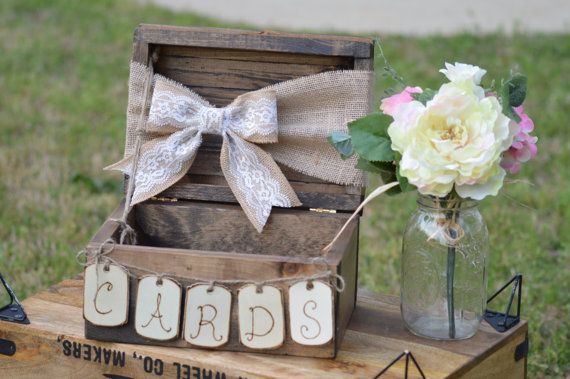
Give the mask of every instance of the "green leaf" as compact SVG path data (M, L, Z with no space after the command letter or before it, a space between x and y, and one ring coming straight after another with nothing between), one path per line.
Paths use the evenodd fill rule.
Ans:
M391 141L387 131L388 127L392 121L392 118L379 112L375 112L364 117L356 120L348 124L349 132L354 150L362 158L369 161L382 161L386 162L394 160L394 153L391 148Z
M514 109L510 104L509 95L509 88L507 84L505 83L502 88L501 95L502 111L504 115L518 123L522 120L521 119Z
M391 162L376 162L368 161L362 158L359 158L356 167L362 170L375 174L379 174L384 184L390 183L398 180L396 174L396 166ZM393 187L386 192L387 195L394 195L398 194L402 192L399 185L395 187Z
M340 155L343 160L347 159L353 155L354 151L351 140L351 136L349 134L342 132L333 132L327 139Z
M520 106L524 101L526 97L527 81L526 76L517 73L513 75L505 82L503 84L501 91L501 98L503 113L508 117L518 123L522 120L516 112L514 108Z
M508 91L509 101L509 105L513 107L517 107L523 104L526 97L527 85L527 77L519 73L515 73L504 85Z
M369 161L359 156L356 166L357 168L374 174L385 175L390 175L395 173L396 167L393 163L389 162L377 162Z
M429 101L433 99L433 98L437 92L434 90L427 88L421 93L412 93L411 95L413 99L420 102L425 105Z
M503 114L505 115L512 120L518 123L522 120L521 119L512 106L508 105L503 105Z
M409 183L406 177L401 175L400 171L400 167L399 165L396 172L396 176L399 183L399 188L400 188L402 192L408 192L416 190L415 186Z

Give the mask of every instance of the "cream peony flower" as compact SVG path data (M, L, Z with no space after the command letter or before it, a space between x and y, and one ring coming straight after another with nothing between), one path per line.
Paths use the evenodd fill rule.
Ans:
M500 104L495 96L486 97L483 88L478 85L485 71L477 67L463 64L447 65L447 70L441 70L452 82L443 84L435 96L425 105L417 101L400 104L394 111L394 120L387 130L392 140L392 149L402 154L399 172L418 188L420 193L442 197L448 194L454 186L459 196L480 200L489 195L496 195L502 186L505 170L500 166L501 154L510 147L517 129L516 124L504 115Z

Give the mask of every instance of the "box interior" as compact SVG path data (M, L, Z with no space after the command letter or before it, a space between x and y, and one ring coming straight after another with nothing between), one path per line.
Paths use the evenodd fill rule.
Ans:
M238 205L206 202L186 201L178 201L174 203L150 201L143 204L137 205L133 211L134 224L137 231L139 244L156 247L272 255L313 257L320 255L323 247L327 245L350 216L346 213L331 214L285 209L274 209L262 233L258 233L247 219L244 212Z

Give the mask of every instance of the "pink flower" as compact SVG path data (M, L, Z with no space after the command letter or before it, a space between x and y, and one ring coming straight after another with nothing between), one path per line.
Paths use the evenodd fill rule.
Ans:
M511 147L506 151L501 162L501 166L512 174L517 174L520 170L520 164L528 161L537 155L537 148L536 143L538 139L536 136L531 136L529 133L533 131L534 127L534 123L525 112L522 105L514 109L522 120L518 124L519 129L513 140Z
M393 116L397 106L404 103L408 103L414 100L411 94L416 93L423 93L422 89L419 87L410 87L408 86L400 93L391 96L386 98L381 101L380 109L384 114L388 115Z

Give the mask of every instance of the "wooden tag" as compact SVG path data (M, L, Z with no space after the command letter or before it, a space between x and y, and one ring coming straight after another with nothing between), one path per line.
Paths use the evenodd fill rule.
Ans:
M161 278L154 276L148 276L141 279L138 284L135 318L135 328L137 333L141 336L155 340L165 341L175 339L179 334L179 324L181 308L181 287L174 281L167 278Z
M204 347L216 347L221 346L227 343L229 338L232 296L230 291L226 287L215 285L209 292L210 284L197 284L192 286L188 287L186 295L185 320L184 327L184 339L188 342L193 345Z
M296 342L303 345L322 345L327 343L332 339L334 330L333 319L333 292L330 286L320 281L313 281L312 285L307 280L293 285L289 288L289 305L290 327L291 338Z
M128 274L122 267L112 264L106 266L103 264L91 264L85 268L84 278L84 305L83 312L84 318L94 325L109 327L118 326L126 324L128 320L129 288Z
M240 342L247 347L254 349L274 349L279 347L283 344L284 338L284 314L281 290L275 287L266 285L258 291L256 285L246 285L239 290L238 295L238 302L240 337Z

